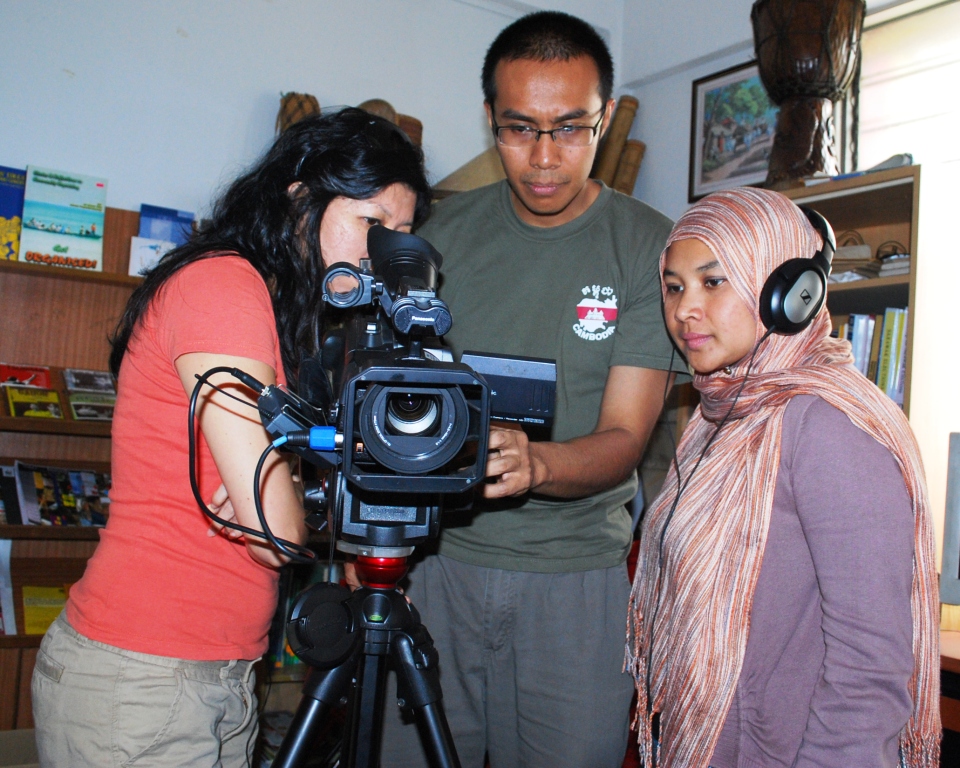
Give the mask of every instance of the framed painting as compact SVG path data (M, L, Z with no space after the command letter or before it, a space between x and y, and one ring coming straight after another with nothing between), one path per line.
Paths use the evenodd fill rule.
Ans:
M778 110L769 98L760 78L756 61L751 61L693 81L689 189L689 201L693 202L709 193L729 187L761 184L766 178Z

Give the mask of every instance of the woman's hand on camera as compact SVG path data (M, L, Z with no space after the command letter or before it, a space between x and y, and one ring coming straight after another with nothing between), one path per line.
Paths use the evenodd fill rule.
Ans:
M357 574L356 567L353 556L347 556L347 557L344 563L344 579L347 585L352 591L362 586Z
M209 506L211 511L221 519L227 522L238 523L235 511L231 502L225 485L221 484L214 493ZM210 521L210 528L206 534L211 537L219 534L231 539L239 539L244 535L241 531Z

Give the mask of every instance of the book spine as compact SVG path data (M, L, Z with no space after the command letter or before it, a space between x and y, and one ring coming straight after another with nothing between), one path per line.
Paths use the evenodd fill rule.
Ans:
M21 517L19 501L17 490L16 472L14 465L0 467L0 493L2 496L7 524L16 525L24 523Z
M899 367L900 351L903 323L903 310L899 309L895 309L892 335L891 342L891 350L887 377L885 381L884 390L891 399L895 399L896 380Z
M893 340L895 309L891 308L887 308L884 313L883 332L877 379L876 383L881 390L886 391L886 384L889 374Z
M875 318L875 322L871 340L871 348L867 377L871 382L876 383L877 381L880 351L884 323L883 316L877 315Z
M868 316L863 314L851 314L852 326L852 337L851 341L854 357L854 362L855 366L860 372L865 374L866 370L866 362L865 355L866 349L865 342L867 331L867 322Z
M876 316L867 314L865 324L865 330L862 342L862 356L863 362L861 371L865 376L869 375L872 341L876 325Z
M0 610L3 616L3 633L7 635L17 635L17 627L15 617L15 610L12 579L11 574L11 560L12 540L8 539L0 539Z
M898 405L902 407L904 403L904 398L906 371L906 362L907 334L909 318L908 307L902 311L902 324L900 332L899 347L899 359L896 367L897 371L893 391L893 399Z

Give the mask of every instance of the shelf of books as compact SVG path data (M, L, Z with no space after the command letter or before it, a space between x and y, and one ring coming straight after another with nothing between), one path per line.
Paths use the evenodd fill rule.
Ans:
M0 318L0 729L32 727L29 684L40 638L65 601L69 585L78 580L97 545L109 511L111 423L116 385L108 371L109 339L133 291L144 281L141 275L167 251L185 239L194 221L191 213L144 204L138 212L106 207L107 179L29 165L26 169L0 167L0 293L4 300Z
M909 310L915 298L920 176L920 166L907 166L843 179L826 181L788 190L784 193L796 202L816 209L830 221L836 233L838 249L834 259L827 300L836 335L851 341L856 366L903 408L908 409L911 371L912 330Z

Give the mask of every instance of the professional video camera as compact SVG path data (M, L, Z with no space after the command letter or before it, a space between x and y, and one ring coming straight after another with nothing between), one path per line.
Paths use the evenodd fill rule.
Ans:
M321 477L307 486L305 499L315 525L327 518L337 548L353 555L362 587L353 592L336 584L316 584L297 597L287 624L287 637L294 652L314 668L305 684L303 700L273 765L290 768L301 765L327 710L348 698L342 766L372 768L378 764L386 669L390 664L398 673L398 697L416 713L426 751L433 765L454 768L459 765L442 709L436 652L415 608L396 588L415 545L437 534L444 501L464 506L464 496L484 479L491 417L546 426L552 421L556 374L553 361L465 352L458 364L438 342L454 322L447 305L435 295L442 256L424 239L375 226L368 232L368 259L357 266L335 263L323 275L323 300L344 314L342 327L325 335L320 355L301 362L298 395L276 385L262 389L258 402L261 418L275 445L292 451L320 470Z
M340 328L325 335L320 357L303 360L298 397L280 387L268 388L258 402L264 425L273 437L290 436L317 427L307 445L286 445L315 466L331 470L321 487L307 490L313 508L329 507L332 533L340 550L393 556L408 555L414 545L437 534L442 498L461 495L483 480L491 417L540 424L551 422L556 370L553 362L465 352L459 364L436 341L451 328L453 320L446 304L435 295L442 257L425 239L376 226L368 232L369 263L331 265L323 276L324 301L341 311L370 306L372 311L352 312Z

